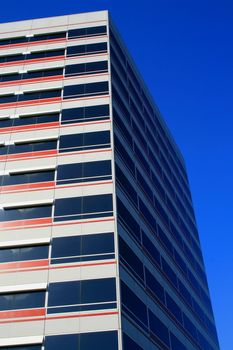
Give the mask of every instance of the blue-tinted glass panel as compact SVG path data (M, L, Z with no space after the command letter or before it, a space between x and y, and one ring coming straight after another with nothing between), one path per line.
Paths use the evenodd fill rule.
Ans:
M108 62L106 61L97 61L99 62L82 63L80 64L66 65L65 70L65 76L73 76L87 74L94 74L98 72L102 72L100 73L107 72L108 70Z
M0 262L2 263L9 262L24 261L28 260L47 259L48 257L48 252L49 246L47 245L40 245L36 246L32 246L11 248L0 249Z
M67 164L58 166L57 173L57 183L62 185L63 184L73 183L77 182L94 181L98 181L110 179L111 171L111 161L96 161L98 162L77 163L71 164Z
M44 307L45 303L45 291L34 291L32 292L12 293L4 294L0 294L0 309L1 311L8 310L23 309Z
M102 35L107 33L107 27L105 26L99 26L95 27L83 28L69 30L68 33L68 38L71 39L81 37L91 36Z
M68 46L67 49L67 56L76 56L92 54L97 53L103 53L107 52L107 43L103 42L104 43L89 44L85 45L73 46Z
M86 255L97 254L110 253L114 252L114 238L113 233L105 233L103 234L96 234L77 236L73 236L57 238L54 238L52 242L52 253L51 257L56 258L73 256Z
M114 278L107 278L103 279L98 279L77 281L54 283L49 284L49 291L48 306L71 305L93 303L98 303L112 301L116 301L116 286ZM101 308L101 307L97 305L96 309Z
M118 337L116 331L105 331L107 332L86 333L66 335L47 336L45 339L45 350L72 350L76 349L85 350L97 349L104 350L118 350Z
M112 205L112 195L108 194L106 195L101 195L82 197L78 197L62 199L57 199L55 203L55 221L62 220L68 220L85 218L102 216L106 216L112 215L113 206Z
M43 205L45 206L30 207L2 209L0 211L0 222L16 220L24 220L36 218L51 217L52 207L51 205Z
M1 176L0 175L0 179L2 186L6 186L13 185L29 183L33 183L50 181L54 181L55 171L53 170L49 171L32 172L24 173L18 173L20 174L15 173L7 175Z
M131 338L127 335L124 332L123 335L123 349L126 350L142 350L144 349L140 346Z
M66 123L81 122L89 121L97 119L99 120L104 119L109 116L109 105L97 105L99 106L79 107L80 108L64 109L62 112L62 116L61 123L64 124Z
M102 95L107 94L109 90L108 87L108 82L98 82L94 83L90 83L77 85L64 86L64 91L63 98L65 99L78 97L85 96L98 95Z
M101 131L99 132L91 132L82 134L68 135L62 135L60 138L59 152L64 152L75 151L87 149L101 148L105 148L109 147L110 141L110 132L108 131Z

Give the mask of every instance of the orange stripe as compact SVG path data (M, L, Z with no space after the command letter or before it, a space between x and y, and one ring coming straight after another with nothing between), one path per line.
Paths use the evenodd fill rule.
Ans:
M11 318L27 317L44 316L46 315L46 310L45 308L41 308L39 309L19 310L9 311L0 311L0 319Z
M40 45L48 43L53 43L61 42L65 41L66 43L66 38L59 38L55 39L50 39L38 41L31 42L29 41L23 43L9 44L2 46L1 45L1 49L5 49L19 47L29 46Z
M25 261L18 262L2 263L0 265L0 270L7 269L12 269L25 268L34 267L43 266L47 266L49 265L49 261L48 259L44 259L44 260Z
M52 222L52 218L41 218L37 219L33 219L23 220L19 220L4 222L0 222L0 228L9 228L20 227L24 227L29 225L33 225L42 224L42 225L47 224L51 224Z
M4 86L6 86L17 85L17 86L25 84L35 83L47 81L52 81L62 79L65 77L62 75L55 75L57 76L44 77L38 78L34 78L22 80L16 80L8 82L5 82L1 83L0 81L0 88Z
M49 270L64 269L71 268L88 267L92 266L111 265L115 265L116 263L116 261L109 261L111 262L93 263L79 264L75 264L64 266L58 266L52 265L54 266L49 265L48 267L41 267L30 269L29 268L25 269L19 269L11 270L3 271L5 270L0 271L0 274L4 274L24 272L42 271Z
M102 149L104 150L88 151L79 151L73 152L57 153L53 155L47 155L46 158L50 158L56 156L60 156L58 157L65 156L75 155L82 154L87 154L103 152L110 152L113 150L109 149ZM9 161L20 161L21 159L22 158L16 159L12 159L6 158L1 160L1 155L0 157L0 163L1 161L5 162L6 160ZM31 157L33 156L31 156L26 159L37 159L42 157L45 155L40 155L38 156ZM39 153L38 151L37 154ZM24 159L23 157L22 159Z
M9 108L18 107L22 106L35 105L43 103L47 103L47 102L51 103L60 102L62 100L61 97L52 97L54 98L50 98L34 100L27 101L7 103L0 104L0 109Z
M29 130L33 129L42 129L50 127L60 127L60 122L56 121L58 122L51 122L36 124L32 124L24 126L15 126L0 128L0 133L5 133L20 132Z
M39 183L38 184L38 186L36 186L37 184L31 184L21 185L17 185L18 187L22 186L22 188L16 189L11 187L16 187L14 186L6 186L1 188L0 192L9 193L16 193L21 191L27 189L27 191L28 192L33 192L41 190L61 189L66 188L72 188L90 186L95 186L108 184L112 184L113 182L110 180L106 181L90 182L89 182L77 184L75 185L66 185L60 186L62 185L56 185L55 187L55 182ZM26 187L30 185L35 185L35 186L31 186L32 188L33 189L28 189L31 187ZM49 184L44 186L43 187L44 184ZM5 187L8 187L6 190Z
M84 123L82 122L72 123L61 125L61 123L59 122L51 122L45 123L33 124L26 126L19 126L15 127L11 126L11 127L0 128L0 133L9 133L22 132L32 129L41 130L49 128L56 128L61 127L63 128L75 126L79 126L92 125L97 124L110 123L110 120L106 119L107 120L99 121L92 121Z
M0 63L0 67L10 66L15 65L22 65L31 64L50 61L60 60L65 59L65 56L63 54L62 56L46 57L36 59L32 59L16 61L10 62Z
M49 155L56 155L58 154L57 150L47 150L49 151L45 151L29 152L16 154L12 154L1 156L0 157L0 162L2 161L6 161L16 159L32 158L33 155L36 155L38 157Z
M118 315L118 311L111 311L113 312L109 312L86 314L82 314L70 315L62 316L42 317L34 319L34 318L29 319L17 320L5 321L1 321L0 324L13 323L25 322L38 321L45 321L60 319L78 318L83 317L92 317L103 316L114 315Z
M51 182L46 182L32 183L28 183L19 185L15 185L3 186L1 188L1 192L7 192L5 191L16 192L21 190L34 189L41 189L49 187L53 187L55 186L55 182L53 181L49 181Z
M107 219L98 220L92 219L94 220L81 221L83 220L78 221L74 221L61 224L56 224L52 223L52 219L41 219L37 220L38 221L40 220L40 222L43 225L37 225L37 223L28 223L28 226L25 226L24 220L22 220L22 224L20 221L14 222L16 224L12 225L9 225L10 222L5 223L8 225L4 225L4 223L0 223L0 231L5 231L14 229L15 230L25 229L32 228L49 227L58 226L77 225L90 223L103 222L115 221L114 217L111 218ZM41 222L43 220L45 221ZM18 222L18 227L17 225Z

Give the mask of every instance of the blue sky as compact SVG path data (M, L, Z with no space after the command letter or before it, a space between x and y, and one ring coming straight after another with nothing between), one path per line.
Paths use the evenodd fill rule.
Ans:
M175 0L145 0L141 1L123 0L41 0L37 2L26 0L1 2L0 22L4 22L18 20L106 9L110 10L112 17L132 55L184 156L186 161L205 261L220 342L221 350L233 350L233 255L232 251L233 241L233 105L233 0Z

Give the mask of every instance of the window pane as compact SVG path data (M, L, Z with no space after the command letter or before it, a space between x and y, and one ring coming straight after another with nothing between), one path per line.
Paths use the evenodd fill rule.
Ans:
M0 309L1 311L8 310L23 309L34 308L44 307L45 303L45 292L43 291L36 291L34 292L27 292L8 294L0 294Z
M48 252L49 246L47 245L40 245L42 246L37 245L39 246L18 247L14 248L10 248L0 249L0 261L1 263L8 262L23 261L30 260L43 259L47 259L48 257Z

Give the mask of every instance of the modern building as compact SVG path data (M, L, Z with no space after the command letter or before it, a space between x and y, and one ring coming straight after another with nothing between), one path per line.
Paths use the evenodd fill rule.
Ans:
M108 11L97 12L0 24L0 170L1 174L0 213L0 349L43 350L118 350L218 350L219 346L187 176L183 159L109 17Z

